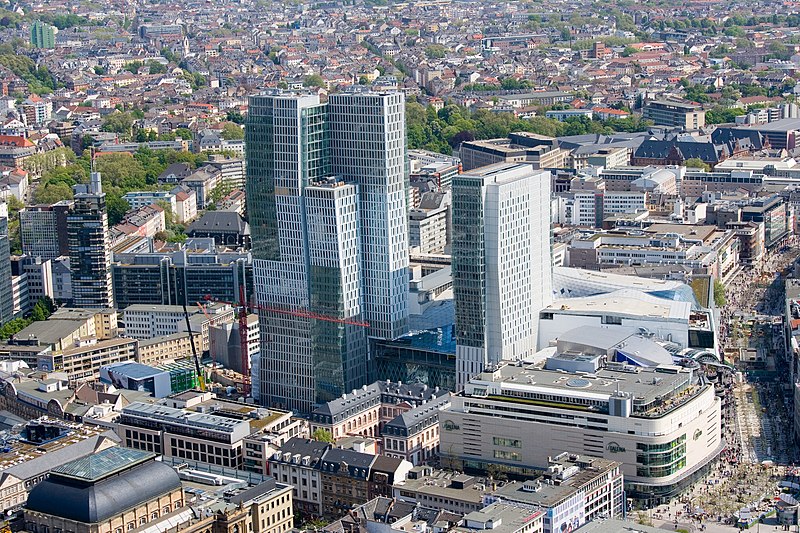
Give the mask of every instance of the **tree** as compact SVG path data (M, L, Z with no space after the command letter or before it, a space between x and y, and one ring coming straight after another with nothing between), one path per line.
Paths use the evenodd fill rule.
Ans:
M244 118L242 114L238 111L233 110L229 110L226 114L226 120L238 124L244 124Z
M713 292L714 302L716 307L724 307L726 303L725 288L723 284L718 280L714 280Z
M119 195L112 193L106 195L106 203L109 226L113 226L119 223L124 217L130 209L130 204Z
M63 183L49 183L47 184L40 184L36 189L34 193L34 198L37 203L46 204L52 204L64 200L72 199L74 195L71 186Z
M684 163L687 168L698 168L706 171L710 170L710 166L700 159L698 158L689 158Z
M430 45L425 48L425 55L430 59L440 59L446 57L447 49L443 45L435 44L434 45Z
M151 59L148 63L149 70L149 74L153 75L158 74L166 73L167 69L165 65L163 65L159 62Z
M304 87L316 87L321 88L326 86L325 81L320 75L316 74L310 74L312 75L306 76L303 83Z
M131 133L134 120L131 114L117 111L107 116L104 121L101 129L104 131L127 135Z
M125 193L134 190L142 190L148 188L145 170L139 160L125 153L112 153L99 156L95 159L95 166L98 172L100 172L103 179L103 184L107 193L115 193L120 196Z
M317 428L312 434L312 439L319 441L333 444L335 442L331 433L329 430L322 428Z
M241 126L231 123L224 124L220 136L225 140L242 140L244 137L244 131Z

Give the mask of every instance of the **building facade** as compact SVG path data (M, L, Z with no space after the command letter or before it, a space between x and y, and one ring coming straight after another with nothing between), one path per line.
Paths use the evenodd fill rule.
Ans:
M110 239L105 196L103 192L99 173L92 173L90 185L76 185L75 203L73 211L67 216L68 243L72 276L73 306L85 308L110 308L114 306L111 272L111 252L109 244Z
M275 93L251 97L247 129L247 195L253 245L254 275L258 302L270 302L271 308L261 310L260 402L308 413L316 406L366 383L367 337L390 338L407 330L408 232L406 205L408 178L405 155L404 100L399 93L360 93L331 95L327 104L320 103L318 96Z
M456 306L456 365L457 387L463 387L470 377L503 360L526 357L536 351L537 321L529 319L552 299L552 262L550 250L550 175L546 172L535 172L530 165L503 163L460 175L453 179L453 287Z

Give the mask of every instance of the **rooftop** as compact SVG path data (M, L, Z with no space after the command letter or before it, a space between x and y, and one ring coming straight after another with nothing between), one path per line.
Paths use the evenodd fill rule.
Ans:
M54 468L51 472L65 477L89 481L97 481L118 472L140 463L147 461L156 457L155 453L128 448L112 447L101 451L69 462L61 466Z

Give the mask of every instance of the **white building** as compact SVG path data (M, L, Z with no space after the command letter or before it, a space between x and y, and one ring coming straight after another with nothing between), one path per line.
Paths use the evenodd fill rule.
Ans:
M187 330L185 313L182 306L174 305L160 305L134 304L125 308L123 312L126 336L142 340L169 335ZM226 304L209 304L204 307L204 313L196 307L187 309L190 319L191 330L202 334L204 351L209 349L209 325L221 324L231 322L235 314L233 308Z
M646 367L617 362L614 350L576 350L560 343L544 352L556 354L546 359L546 365L509 363L478 375L469 382L462 393L453 397L451 407L440 415L442 466L459 470L495 468L519 474L548 467L549 461L566 447L579 456L601 457L622 463L627 496L652 505L669 501L705 474L724 446L721 436L720 398L716 396L714 386L696 374L699 369L660 364ZM602 344L603 333L594 328L592 335ZM643 337L640 342L653 342Z
M457 386L463 386L470 377L503 360L524 358L536 352L537 322L530 319L552 300L552 259L550 249L550 172L536 172L530 164L502 163L481 168L455 177L453 183L453 284L456 307L457 360L456 364Z

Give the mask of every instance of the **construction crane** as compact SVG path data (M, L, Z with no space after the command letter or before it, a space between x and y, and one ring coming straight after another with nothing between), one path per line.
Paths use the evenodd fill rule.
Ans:
M288 309L247 302L244 285L239 286L239 302L230 302L217 299L210 295L206 295L205 300L229 305L240 308L238 316L239 325L241 360L241 366L243 377L243 393L250 394L249 350L247 336L248 326L247 320L248 310L264 311L304 318L308 318L330 322L365 327L371 326L368 322L347 318L342 318L313 312L304 308Z
M206 392L205 378L203 374L194 340L194 337L192 333L191 325L187 308L185 301L182 304L185 321L190 342L199 384L202 391Z

